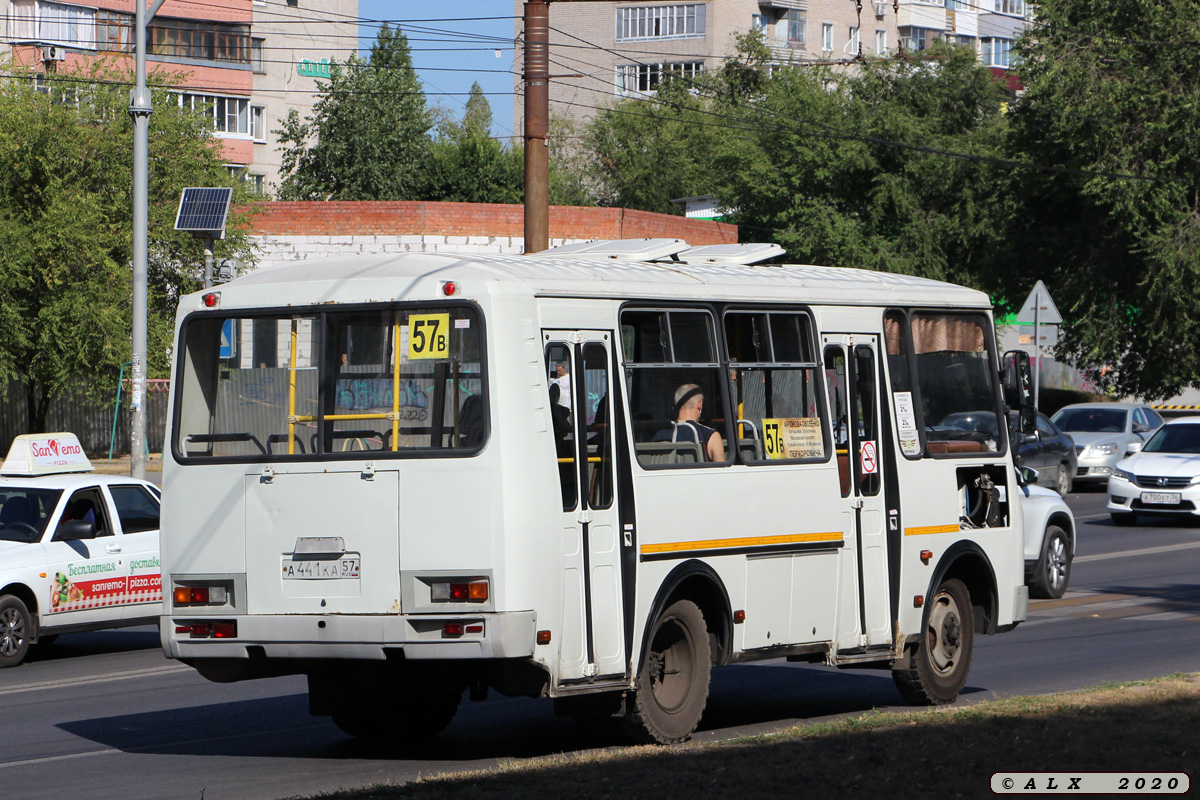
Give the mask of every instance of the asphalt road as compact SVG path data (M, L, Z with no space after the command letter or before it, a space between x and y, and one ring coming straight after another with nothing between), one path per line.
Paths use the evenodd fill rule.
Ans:
M568 721L554 717L550 702L495 696L484 703L466 701L448 732L422 752L397 752L385 743L361 742L341 734L328 720L308 716L304 679L288 678L227 685L207 683L188 668L163 660L154 629L134 629L65 636L18 668L0 673L0 798L179 798L208 800L287 797L490 765L501 759L534 757L596 746ZM1059 601L1034 601L1029 621L1007 635L978 638L970 680L960 702L969 703L998 696L1050 692L1200 669L1200 526L1178 527L1161 521L1116 529L1103 511L1102 493L1074 493L1069 500L1077 516L1080 540L1068 595ZM799 722L876 708L905 708L886 671L846 671L773 661L717 669L700 740L767 731ZM370 703L347 686L346 703Z

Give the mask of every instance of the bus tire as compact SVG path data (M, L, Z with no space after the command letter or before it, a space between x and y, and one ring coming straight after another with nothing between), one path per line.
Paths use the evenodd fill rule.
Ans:
M686 741L697 727L706 705L710 681L711 659L708 634L704 617L698 606L690 600L679 600L670 605L655 622L644 660L638 672L637 689L629 699L624 724L627 735L638 741L649 743L674 744Z
M943 582L935 593L925 618L927 622L916 645L908 647L900 660L893 665L893 678L897 687L906 700L917 705L939 705L953 702L965 685L972 657L974 616L968 591L962 581L951 579Z
M27 607L17 596L5 595L0 598L0 668L15 667L23 661L28 652L34 631L33 620Z
M385 740L411 745L423 744L441 733L452 721L460 704L464 687L451 682L437 681L423 684L410 693L395 697L367 714L333 714L332 721L343 732L358 738Z
M1069 579L1072 560L1069 541L1063 529L1056 525L1049 525L1046 530L1042 553L1035 569L1033 591L1035 597L1054 599L1061 598L1065 592Z

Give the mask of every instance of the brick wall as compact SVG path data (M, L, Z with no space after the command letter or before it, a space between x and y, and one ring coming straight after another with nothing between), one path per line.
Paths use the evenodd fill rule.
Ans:
M523 205L409 201L403 202L330 202L268 202L255 205L250 229L260 248L259 265L266 266L294 261L312 256L366 253L439 252L520 254L523 250ZM551 206L549 220L551 246L594 239L679 238L693 245L737 243L739 231L735 225L627 209Z

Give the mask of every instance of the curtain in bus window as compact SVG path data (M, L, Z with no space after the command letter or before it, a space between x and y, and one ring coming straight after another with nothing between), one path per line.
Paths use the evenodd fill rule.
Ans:
M626 309L621 316L621 336L636 455L642 466L684 466L727 462L730 421L727 414L721 366L717 360L712 318L710 312L694 309Z
M996 402L995 377L985 331L986 319L977 315L922 312L911 316L911 345L916 367L917 401L923 420L930 454L996 452L1001 441Z

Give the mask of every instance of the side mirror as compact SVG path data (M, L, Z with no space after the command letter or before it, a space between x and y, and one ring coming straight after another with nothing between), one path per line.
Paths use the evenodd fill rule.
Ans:
M94 539L96 534L95 523L83 520L68 520L60 523L53 538L58 541L70 541Z
M1029 354L1020 350L1012 350L1005 353L1002 359L1001 378L1005 403L1014 410L1023 410L1026 406L1033 407L1032 386L1032 377Z
M1132 427L1132 432L1135 434L1141 434L1149 432L1151 429L1149 425L1144 423L1137 423L1135 422Z
M1037 484L1039 475L1036 469L1024 466L1017 468L1018 481L1019 485L1023 487L1028 485Z
M1142 450L1145 443L1139 442L1132 442L1127 445L1127 455L1129 455L1143 451Z

